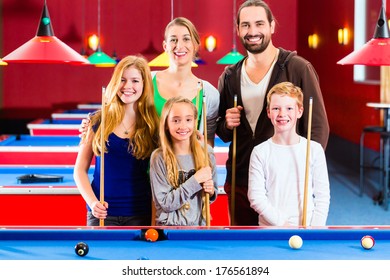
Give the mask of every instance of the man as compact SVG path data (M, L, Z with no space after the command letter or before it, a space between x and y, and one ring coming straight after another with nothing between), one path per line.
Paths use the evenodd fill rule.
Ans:
M224 186L230 201L231 195L232 165L232 147L236 144L235 193L235 208L233 225L258 225L258 214L251 208L247 197L248 187L248 173L250 156L254 147L268 139L273 135L273 127L267 116L265 95L272 86L284 81L288 81L301 88L305 93L304 106L309 109L309 98L313 97L312 139L326 148L329 135L329 127L322 95L317 74L311 63L296 54L298 53L275 47L272 42L272 35L275 30L275 20L269 6L262 0L248 0L240 6L237 16L237 32L240 39L247 51L247 56L237 64L227 67L220 77L218 84L220 95L219 120L216 134L225 142L232 141L234 127L237 133L236 143L231 143L229 149L229 156L226 163L227 173L226 181ZM308 110L305 110L297 126L297 133L306 137L308 127ZM236 95L238 107L234 107L234 95Z

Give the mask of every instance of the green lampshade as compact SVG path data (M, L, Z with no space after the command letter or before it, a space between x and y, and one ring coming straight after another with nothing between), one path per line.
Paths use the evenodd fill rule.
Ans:
M116 64L117 63L115 59L112 58L106 54L100 49L102 48L98 48L97 51L87 58L89 62L97 67L114 67Z
M217 64L234 64L240 61L244 56L241 54L235 49L233 49L233 50L223 57L217 61Z

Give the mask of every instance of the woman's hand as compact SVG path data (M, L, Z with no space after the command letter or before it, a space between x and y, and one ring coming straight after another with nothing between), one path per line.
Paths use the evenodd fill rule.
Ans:
M109 203L105 202L103 204L99 201L97 200L93 202L90 207L92 212L93 216L99 219L105 219L107 216L107 212L108 204Z

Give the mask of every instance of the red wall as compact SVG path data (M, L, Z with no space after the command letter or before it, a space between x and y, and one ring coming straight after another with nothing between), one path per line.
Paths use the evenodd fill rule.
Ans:
M339 28L345 27L349 27L352 32L359 32L353 29L354 25L354 0L345 0L341 1L335 0L324 1L298 0L298 26L299 30L298 43L298 47L299 53L313 63L319 75L331 129L331 132L347 140L358 143L362 127L369 125L378 125L380 121L379 112L366 106L367 102L380 102L380 90L379 85L374 85L360 84L353 82L353 66L346 66L338 65L337 61L341 59L353 51L353 33L350 44L346 46L339 45L337 39L337 32ZM307 43L307 36L315 32L320 35L320 43L318 49L309 49ZM368 147L377 148L378 139L372 138L368 140ZM375 26L367 28L369 36L373 36ZM379 16L380 3L377 8L373 13L375 18Z

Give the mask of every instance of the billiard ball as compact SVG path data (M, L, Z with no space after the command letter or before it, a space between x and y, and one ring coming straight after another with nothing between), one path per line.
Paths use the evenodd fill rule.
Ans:
M153 229L148 229L145 233L145 240L152 242L154 242L158 240L159 235L157 230Z
M368 250L372 248L375 244L375 241L373 237L368 235L364 236L363 236L361 240L361 245L364 249Z
M294 249L300 249L302 247L303 243L303 242L302 238L298 235L294 235L290 237L289 242L289 246Z
M82 242L80 242L76 244L75 248L75 252L77 255L82 257L87 255L89 251L89 247L86 243Z

